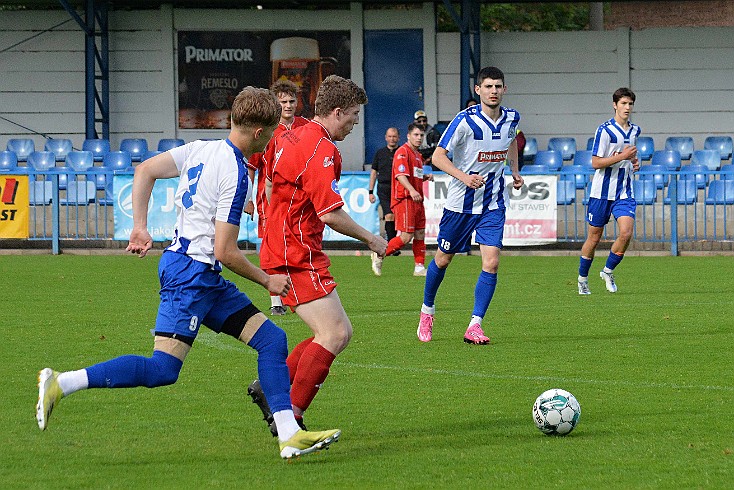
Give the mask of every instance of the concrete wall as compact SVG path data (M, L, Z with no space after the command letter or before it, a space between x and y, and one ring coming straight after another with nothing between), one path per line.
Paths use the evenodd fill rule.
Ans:
M580 148L600 123L612 116L611 93L620 86L630 86L638 95L634 120L661 148L667 135L692 135L698 149L707 135L734 133L734 27L619 29L597 32L521 33L485 33L482 37L482 65L494 64L505 70L509 90L504 103L523 113L521 128L544 148L551 136L574 136ZM158 10L110 12L110 77L111 141L114 149L124 137L146 137L152 147L162 137L181 137L187 140L225 136L227 131L177 130L176 105L176 31L191 29L233 30L329 28L352 31L352 79L362 83L362 29L424 27L426 109L432 122L451 119L459 108L459 34L435 32L432 3L415 10L362 10L361 4L352 3L350 9L335 11L206 10L162 8ZM84 138L84 34L64 10L1 12L0 17L0 51L32 36L39 35L0 54L0 147L4 147L8 138L32 136L41 148L45 139L32 132L71 138L79 148ZM361 169L365 126L360 124L340 147L345 157L345 170ZM63 22L51 32L39 33Z

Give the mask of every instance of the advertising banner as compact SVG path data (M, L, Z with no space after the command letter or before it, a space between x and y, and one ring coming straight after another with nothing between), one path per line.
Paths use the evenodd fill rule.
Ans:
M29 183L28 176L20 175L0 175L0 238L29 238Z
M557 225L556 176L524 176L525 182L520 190L513 190L511 176L506 176L506 188L508 193L505 200L507 208L503 244L507 246L523 246L553 243L557 241ZM447 197L448 183L453 177L443 174L434 174L434 181L424 182L424 188L426 216L426 243L436 244L439 225Z
M242 31L238 32L178 31L178 73L179 129L225 129L230 127L230 107L236 95L247 85L266 88L279 79L289 79L299 87L297 115L309 118L313 117L315 97L321 81L329 75L336 74L346 78L350 78L350 32L346 31Z
M154 186L149 203L148 214L148 229L154 241L167 241L172 239L176 223L176 210L174 199L179 180L177 177L172 179L157 180ZM132 175L115 175L113 183L114 217L114 240L128 240L133 227L132 208ZM249 215L243 213L238 240L254 242L257 237L257 232L255 223Z

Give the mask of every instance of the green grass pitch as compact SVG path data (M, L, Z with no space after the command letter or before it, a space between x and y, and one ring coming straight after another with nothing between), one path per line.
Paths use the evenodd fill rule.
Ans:
M0 256L2 338L0 370L0 488L21 488L730 488L734 479L734 283L731 257L627 257L617 269L618 294L608 294L597 275L605 259L601 253L591 269L592 296L580 297L576 292L577 257L502 256L498 288L484 324L493 344L477 347L461 342L472 307L474 286L481 264L478 256L456 256L439 291L433 341L424 345L415 337L424 279L412 276L412 257L386 258L383 277L372 276L368 257L334 256L331 270L339 284L338 291L355 328L352 343L333 365L330 375L307 414L306 421L311 428L342 428L342 439L329 450L289 464L279 459L277 445L245 392L247 384L256 376L256 353L228 337L203 329L175 385L156 389L88 390L63 399L44 433L38 430L34 415L37 370L47 366L59 370L76 369L126 353L150 355L157 304L157 257L105 256ZM532 401L543 391L556 386L574 393L583 408L580 423L568 437L548 437L536 430L531 417ZM291 347L309 334L295 314L275 319L288 332ZM265 290L227 273L263 310L269 305Z

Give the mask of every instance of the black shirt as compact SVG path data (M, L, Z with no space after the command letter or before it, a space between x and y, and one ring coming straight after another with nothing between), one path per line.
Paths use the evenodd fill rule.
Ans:
M386 147L381 148L375 153L372 164L372 169L377 171L377 180L378 186L386 186L390 189L392 178L392 167L394 154L398 147L391 149L386 146Z

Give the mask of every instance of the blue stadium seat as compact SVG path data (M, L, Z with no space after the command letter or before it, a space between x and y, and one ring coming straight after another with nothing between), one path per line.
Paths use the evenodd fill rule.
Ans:
M29 138L17 138L8 140L6 150L13 151L16 155L18 161L26 161L28 157L31 153L35 151L35 145L33 140Z
M721 165L721 161L720 154L718 150L708 149L703 150L695 150L692 155L690 164L697 164L706 166L710 170L718 170Z
M665 150L674 150L678 152L681 159L685 160L689 160L694 150L694 142L692 137L685 136L683 137L668 137L665 142Z
M125 151L129 153L131 157L132 161L138 162L142 161L142 157L148 150L148 144L146 139L137 139L127 138L120 141L120 151Z
M720 177L723 180L734 180L734 164L726 164L728 165L723 165L720 169L721 172Z
M537 151L533 164L547 166L551 170L560 170L563 164L562 154L558 151L548 150L546 151ZM524 165L523 169L526 167Z
M722 160L727 160L732 157L733 145L732 137L728 136L708 136L704 142L704 149L710 149L719 151L721 161Z
M693 179L699 189L704 189L708 182L708 175L709 169L704 165L691 163L687 165L682 166L680 172L680 179Z
M69 152L73 150L73 145L71 139L47 139L44 146L44 150L53 152L55 155L56 161L59 162L65 161L66 156Z
M169 139L163 138L165 139L160 139L157 146L157 150L161 152L166 151L173 148L184 145L186 142L182 139Z
M576 186L573 180L557 180L557 205L566 205L574 203L576 196Z
M694 177L688 179L682 179L678 180L676 188L677 204L692 204L697 201L698 191ZM672 186L669 185L667 195L664 200L664 204L670 204L672 201Z
M15 171L18 167L18 162L17 155L11 151L4 150L0 152L0 172L4 171L6 172L11 171Z
M524 163L532 163L536 155L538 150L537 139L533 137L526 137L526 143L523 152L523 157Z
M653 180L658 189L663 189L668 183L669 176L667 167L664 165L649 164L641 166L641 167L637 174L639 180Z
M574 182L576 189L583 189L586 185L589 179L590 175L587 174L588 168L580 165L564 165L561 169L560 180L566 180Z
M592 151L595 137L590 137L587 139L586 150L588 151Z
M131 154L126 151L111 151L106 154L103 160L103 167L113 171L131 170L133 167Z
M49 205L52 201L52 194L53 188L51 180L45 180L43 181L33 181L29 182L29 204L33 206Z
M96 189L95 182L87 180L79 181L69 181L66 191L66 196L60 199L60 205L87 205L93 202L96 198Z
M569 137L554 137L549 139L548 146L548 151L556 151L560 152L563 160L566 161L572 160L576 152L576 142L575 138Z
M657 189L654 180L638 180L633 180L633 191L635 200L639 204L654 204L657 198Z
M94 154L90 151L69 151L65 160L65 165L75 172L87 172L90 168L94 166Z
M546 165L530 164L532 165L524 165L520 170L521 175L546 175L550 173L551 169Z
M705 200L705 204L734 204L734 180L713 180L709 185L707 196Z
M111 151L110 141L106 139L85 139L83 143L82 150L85 151L91 151L94 157L94 161L102 161L105 153Z
M592 157L593 155L591 150L580 150L575 153L574 159L574 165L578 165L583 166L587 168L592 168Z
M662 165L671 170L676 170L680 169L681 165L681 154L676 150L658 150L653 153L651 160L651 165Z
M28 155L27 162L29 168L37 172L50 172L56 165L56 161L54 153L49 151L34 151Z
M637 149L638 153L638 159L642 161L647 161L651 159L655 149L654 145L654 141L652 137L643 137L638 137L636 144Z
M164 151L154 150L150 150L144 154L141 161L144 161L163 152Z

